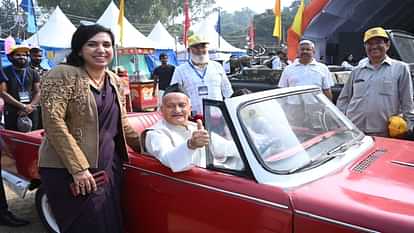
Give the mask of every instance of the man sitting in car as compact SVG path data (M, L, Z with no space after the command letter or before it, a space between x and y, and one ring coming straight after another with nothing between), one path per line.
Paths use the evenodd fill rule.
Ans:
M145 140L145 148L148 153L154 156L164 165L170 168L174 173L191 169L193 166L206 167L206 157L204 147L209 144L210 140L209 134L204 128L200 119L195 123L188 120L191 113L191 106L190 99L178 85L174 85L166 90L162 99L161 109L164 119L159 122L154 126L146 131L144 136ZM215 143L212 145L214 153L214 158L223 162L232 157L239 157L236 146L232 142L221 137L216 134L212 134ZM234 168L240 166L240 160L235 159L231 164L223 164L224 167L230 166Z

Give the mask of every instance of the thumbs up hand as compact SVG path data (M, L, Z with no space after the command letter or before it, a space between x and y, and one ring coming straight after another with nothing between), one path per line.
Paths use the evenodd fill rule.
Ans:
M209 135L207 131L205 130L201 120L199 118L197 121L197 130L193 132L192 136L189 140L188 142L188 146L190 149L194 149L201 148L205 146L209 143Z
M204 127L202 121L199 119L198 118L196 122L197 124L197 130L204 130Z

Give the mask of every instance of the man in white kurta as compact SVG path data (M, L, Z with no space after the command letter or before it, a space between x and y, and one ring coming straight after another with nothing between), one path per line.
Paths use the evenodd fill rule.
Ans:
M191 105L188 97L184 93L176 92L166 92L162 100L161 111L163 113L164 119L159 122L147 131L145 138L145 148L149 154L154 156L164 165L170 168L174 172L186 171L192 168L193 166L206 167L206 161L205 146L209 144L210 140L208 132L204 128L200 120L198 120L197 124L188 120L191 110ZM215 144L212 149L215 159L219 159L225 161L227 157L238 157L237 147L233 143L217 135L212 134ZM240 166L239 162L233 166Z

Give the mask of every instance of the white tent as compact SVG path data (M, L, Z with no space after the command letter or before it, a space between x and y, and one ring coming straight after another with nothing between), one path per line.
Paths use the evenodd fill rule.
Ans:
M224 52L228 53L237 52L244 52L246 51L235 47L226 41L223 37L219 35L215 28L215 24L217 23L217 18L219 17L215 14L213 14L208 17L199 23L191 27L191 30L198 36L206 38L209 42L209 49L212 50L219 52Z
M123 33L123 40L122 47L129 48L156 48L156 43L146 37L140 32L124 17L123 26L124 24ZM111 1L111 2L105 11L102 15L98 20L97 23L110 29L114 33L117 44L121 45L120 40L120 29L118 24L118 20L119 10L117 6Z
M75 32L76 28L64 14L58 6L57 6L55 10L52 14L48 20L40 29L37 33L33 35L24 42L25 44L42 46L46 47L57 48L70 48L71 39L74 32Z
M148 38L155 42L157 44L155 48L158 49L162 49L166 50L168 49L177 50L181 50L185 49L183 45L179 44L170 34L165 28L159 20L148 36Z

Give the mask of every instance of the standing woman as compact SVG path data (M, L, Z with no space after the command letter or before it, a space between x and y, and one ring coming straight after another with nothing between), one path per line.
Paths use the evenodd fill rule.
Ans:
M110 30L96 24L87 26L81 25L73 35L71 45L72 50L67 59L67 64L58 66L47 74L42 80L42 93L41 102L43 123L46 134L39 151L39 170L43 187L46 193L48 200L61 232L82 233L80 232L113 233L123 232L120 202L122 162L128 160L126 143L136 151L140 150L139 136L128 123L120 81L118 77L107 69L113 57L114 36ZM105 171L108 181L102 184L95 181L93 174L99 171ZM73 182L75 195L72 194L70 186Z

